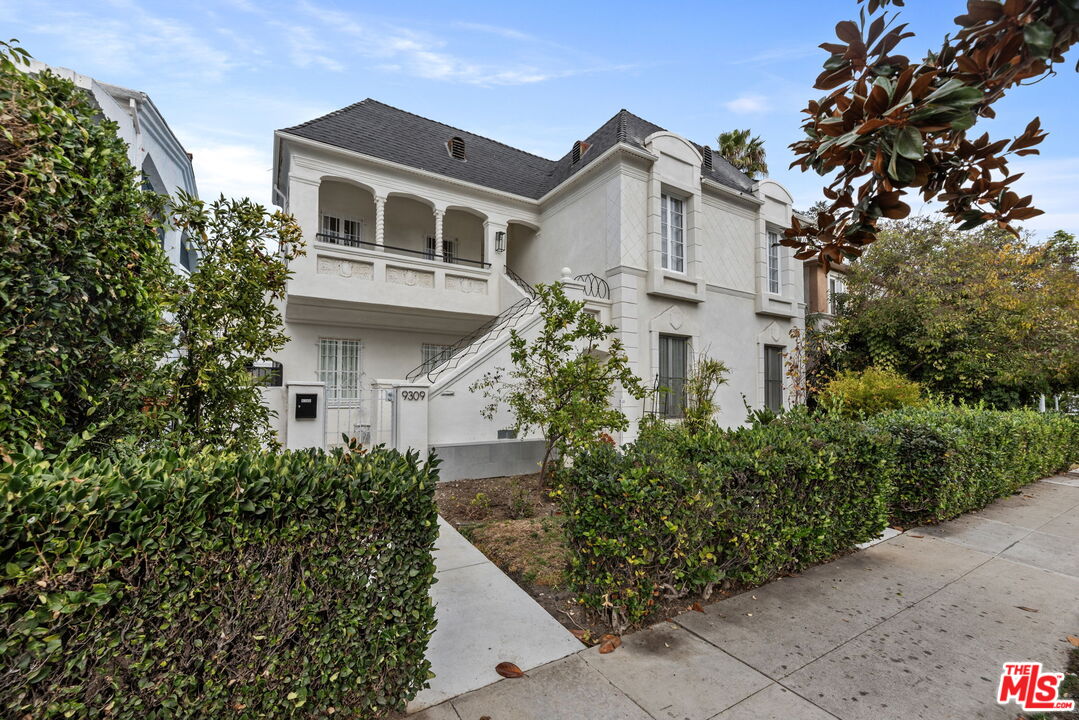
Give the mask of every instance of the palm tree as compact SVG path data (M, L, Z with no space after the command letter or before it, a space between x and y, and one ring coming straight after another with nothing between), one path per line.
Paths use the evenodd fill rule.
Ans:
M763 145L763 140L758 136L750 137L751 129L726 131L720 134L717 139L718 147L718 153L751 178L763 177L767 175L768 171L766 160L766 152Z

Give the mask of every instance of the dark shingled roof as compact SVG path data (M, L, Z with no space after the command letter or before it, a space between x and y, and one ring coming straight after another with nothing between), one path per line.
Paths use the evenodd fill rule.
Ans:
M585 139L588 149L575 165L569 153L554 161L516 149L502 143L407 112L371 99L367 99L281 132L483 186L535 199L542 197L617 143L622 142L644 149L644 138L663 129L623 109ZM712 171L702 170L703 175L736 190L751 192L752 181L714 151ZM447 151L446 142L456 135L465 141L465 161L455 160ZM703 155L705 148L695 145Z

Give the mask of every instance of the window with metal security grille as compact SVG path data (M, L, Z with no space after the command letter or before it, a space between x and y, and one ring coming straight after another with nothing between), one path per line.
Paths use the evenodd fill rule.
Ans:
M660 397L660 415L671 418L682 418L685 398L685 386L688 370L688 353L689 347L688 338L660 334L659 339L659 357L658 382Z
M664 194L661 197L661 263L663 268L669 270L677 272L684 272L685 264L684 219L684 201Z
M780 346L765 346L764 371L765 406L772 411L779 412L783 407L783 358L784 348Z
M465 142L460 136L455 136L447 141L447 148L451 157L458 160L465 160Z
M451 347L450 345L423 343L421 348L422 364L424 368L428 371L441 364L448 359L448 352Z
M361 341L329 338L321 338L319 342L319 380L325 384L326 405L339 407L356 405L360 402L361 370Z
M780 261L781 259L778 233L769 231L767 234L768 250L767 257L767 269L768 291L773 294L779 294L781 289L780 276Z

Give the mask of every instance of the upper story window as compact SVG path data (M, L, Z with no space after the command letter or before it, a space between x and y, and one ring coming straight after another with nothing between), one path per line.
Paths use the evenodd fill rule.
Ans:
M464 139L458 136L454 136L447 141L447 149L450 156L455 159L464 161L466 159L465 152L465 144Z
M842 278L836 275L829 275L828 280L828 285L827 312L832 315L836 314L837 304L837 295L841 294L845 292L845 284Z
M428 372L449 359L449 354L451 349L451 345L423 343L421 347L422 364Z
M326 242L351 246L359 246L362 241L362 221L344 218L338 216L323 214L319 239Z
M768 249L767 247L767 272L768 292L774 294L779 294L781 290L781 271L780 263L781 259L778 233L770 231L767 234Z
M706 146L703 148L702 159L703 163L702 166L705 171L711 171L713 168L713 158L711 146Z
M457 254L457 238L443 238L443 254L442 261L449 263L455 263ZM437 239L433 236L427 236L426 241L426 249L424 255L426 259L433 260L439 259L438 254Z
M685 272L684 212L684 200L664 194L661 197L661 213L662 265L663 269L679 272Z

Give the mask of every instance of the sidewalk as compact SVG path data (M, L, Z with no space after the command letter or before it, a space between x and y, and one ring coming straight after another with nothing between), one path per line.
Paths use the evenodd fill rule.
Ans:
M706 613L690 612L626 637L622 648L602 657L594 647L542 666L521 679L503 680L416 714L416 720L617 719L886 720L890 718L1016 718L1019 709L995 705L995 692L1003 661L1040 660L1058 671L1067 647L1063 637L1079 631L1079 477L1061 476L1034 485L981 511L935 527L915 529L828 564L706 607Z

